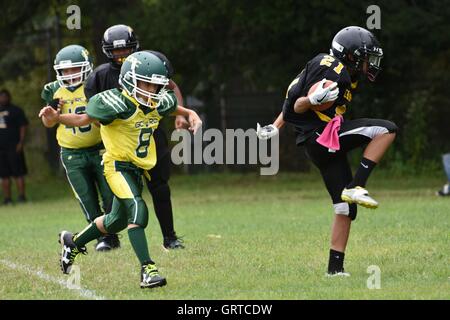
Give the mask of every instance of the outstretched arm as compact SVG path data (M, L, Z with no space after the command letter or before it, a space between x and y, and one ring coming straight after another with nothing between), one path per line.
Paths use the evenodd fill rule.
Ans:
M184 100L181 91L176 83L171 79L170 78L167 88L174 91L175 94L177 98L178 104L179 105L183 106L184 104ZM190 127L189 123L184 116L178 115L177 115L175 119L175 129L186 129Z
M277 129L281 129L284 126L285 122L283 118L283 113L281 112L274 122L273 124Z
M55 126L58 123L57 118L52 115L54 113L46 110L48 108L50 108L54 110L57 114L59 112L55 110L51 107L49 106L45 106L47 107L42 108L40 112L39 113L39 117L40 117L42 122L46 128L50 128Z
M178 105L176 110L173 113L173 115L180 116L182 116L188 119L189 125L190 125L188 129L194 133L194 135L201 126L202 126L202 122L200 118L196 112L190 109L188 109L179 105Z
M68 126L78 127L85 126L97 120L90 117L86 114L60 114L59 110L56 110L49 106L45 106L47 107L42 108L39 113L39 117L41 118L43 122L46 127L51 127L58 123L61 123Z
M264 140L270 139L272 137L278 134L279 130L280 129L284 126L285 122L283 118L283 113L281 112L273 123L273 124L268 125L263 127L262 128L258 122L257 125L257 132L256 132L259 139Z

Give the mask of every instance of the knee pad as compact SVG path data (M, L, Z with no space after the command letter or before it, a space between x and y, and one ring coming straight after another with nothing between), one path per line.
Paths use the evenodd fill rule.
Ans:
M348 202L343 202L339 203L333 204L334 209L336 214L348 216L351 220L355 220L357 215L357 205L353 203L351 204L346 203Z
M104 229L109 233L117 233L123 230L127 227L128 223L127 219L125 216L115 215L106 215L103 224Z
M126 204L128 215L128 224L135 224L140 226L144 228L148 225L148 209L145 202L142 198L141 196L136 196L135 198L131 199L126 199Z

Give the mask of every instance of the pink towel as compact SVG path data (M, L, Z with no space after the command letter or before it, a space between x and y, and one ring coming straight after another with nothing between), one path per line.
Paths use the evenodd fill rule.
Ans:
M330 152L334 152L340 150L340 146L338 132L340 129L343 118L341 115L336 115L326 126L322 133L316 140L320 144L328 148Z

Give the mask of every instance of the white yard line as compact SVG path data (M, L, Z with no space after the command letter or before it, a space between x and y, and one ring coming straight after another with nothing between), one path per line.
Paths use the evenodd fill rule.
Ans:
M35 270L34 268L24 265L17 264L13 262L6 260L1 259L0 262L3 265L13 270L21 271L25 273L39 278L44 281L59 285L75 293L84 298L96 300L106 300L106 298L102 296L97 296L95 291L87 289L79 288L75 288L71 287L69 283L65 280L57 278L47 274L40 270Z

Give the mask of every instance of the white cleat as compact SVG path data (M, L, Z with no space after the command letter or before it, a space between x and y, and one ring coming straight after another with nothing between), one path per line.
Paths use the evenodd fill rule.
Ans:
M351 276L350 273L344 272L340 272L336 273L332 273L334 274L326 273L326 277L349 277Z
M341 195L341 199L346 202L349 203L355 203L367 208L374 209L378 208L378 202L374 200L374 199L370 197L368 191L364 188L357 186L357 187L349 189L344 188Z

